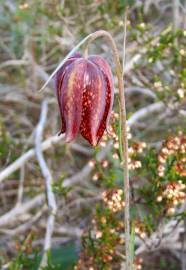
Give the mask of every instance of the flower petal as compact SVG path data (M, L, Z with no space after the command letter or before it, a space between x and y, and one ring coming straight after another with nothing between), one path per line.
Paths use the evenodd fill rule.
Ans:
M87 64L85 60L83 59L78 59L71 64L65 72L61 87L59 99L60 101L60 106L63 118L64 118L65 126L66 138L66 142L69 142L73 140L77 134L79 130L80 125L82 116L82 102L83 94L84 80L84 76Z
M106 128L108 132L108 127L111 114L114 100L114 85L112 73L111 69L109 65L106 60L102 57L97 55L90 55L88 59L97 65L102 72L104 73L107 86L107 100L106 105L107 107L106 112L107 110L107 115L108 116L104 115L104 119L106 116ZM110 100L108 103L109 97L110 95ZM108 104L109 102L109 106Z
M85 72L84 80L83 101L82 115L82 119L80 127L81 135L87 140L94 146L97 145L98 141L97 133L99 129L104 115L106 100L106 86L102 72L99 69L95 64L89 61L87 61L87 68Z
M59 135L62 133L64 133L66 130L66 126L64 117L63 112L61 105L61 86L62 86L65 73L69 71L68 70L70 66L77 58L81 58L82 57L80 53L76 53L70 57L64 64L57 73L55 79L55 84L56 94L60 111L61 121L61 129Z
M106 88L106 101L105 108L102 120L100 123L99 130L98 128L97 135L97 143L99 142L103 135L105 130L109 131L108 130L108 127L109 119L112 107L111 103L114 102L111 99L111 89L110 84L108 79L109 78L104 75L106 74L103 74L105 78Z

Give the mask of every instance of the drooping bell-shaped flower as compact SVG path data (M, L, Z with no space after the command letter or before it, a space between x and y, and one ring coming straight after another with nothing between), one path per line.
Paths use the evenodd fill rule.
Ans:
M56 74L56 89L62 124L61 133L66 133L66 142L72 141L76 136L78 132L93 146L97 145L105 130L107 130L110 116L113 104L114 94L114 87L112 75L110 67L106 61L102 57L95 55L89 56L87 59L82 57L78 52L68 59Z

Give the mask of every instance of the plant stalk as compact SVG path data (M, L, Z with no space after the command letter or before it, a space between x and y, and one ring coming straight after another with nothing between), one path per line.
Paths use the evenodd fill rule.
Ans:
M118 80L119 97L120 115L120 119L122 135L121 137L122 145L122 150L123 148L122 154L124 177L123 181L124 181L125 206L124 213L125 235L125 245L126 265L125 270L131 270L130 255L130 221L129 206L130 206L129 202L130 196L129 181L128 158L128 147L127 130L126 113L126 109L124 91L124 87L123 72L122 67L120 62L118 50L115 42L110 33L104 30L100 30L91 34L86 37L72 49L69 53L60 63L43 86L40 91L44 89L52 78L57 72L69 57L73 54L84 44L86 44L85 50L87 55L89 45L96 39L100 37L106 37L109 42L112 48L116 69L116 73Z
M90 35L89 40L88 38L86 49L96 38L101 37L106 37L110 44L112 48L116 69L116 73L118 80L119 97L120 115L121 128L122 134L121 138L122 142L122 149L123 149L122 153L124 176L124 183L125 205L124 218L125 228L125 245L126 265L125 270L130 270L131 268L130 257L130 212L129 214L130 200L129 176L128 163L128 147L127 130L126 113L126 109L124 92L124 88L123 71L120 63L119 54L114 40L111 35L107 32L103 30L100 30Z

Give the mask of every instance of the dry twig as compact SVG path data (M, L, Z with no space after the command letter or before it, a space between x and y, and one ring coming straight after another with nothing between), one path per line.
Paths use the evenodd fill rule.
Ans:
M40 268L40 269L47 264L47 252L50 250L51 246L51 241L54 228L55 218L55 217L57 210L57 206L54 194L52 189L52 185L53 181L52 180L52 176L44 158L42 151L42 144L41 144L43 132L46 121L47 114L48 108L48 103L46 99L42 102L42 103L40 120L36 128L35 139L35 146L36 156L42 172L45 182L46 192L49 210L49 215L47 223L47 224L44 247L44 254L41 261Z

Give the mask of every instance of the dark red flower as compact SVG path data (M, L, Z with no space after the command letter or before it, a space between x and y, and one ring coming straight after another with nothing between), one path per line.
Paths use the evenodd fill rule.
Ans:
M70 142L74 139L79 131L84 138L89 141L90 144L94 146L98 143L106 129L108 129L108 125L113 103L114 93L114 88L111 70L107 62L102 57L94 55L90 56L86 59L82 57L79 52L68 59L56 74L56 86L57 96L60 112L62 122L61 133L66 133L66 142Z

